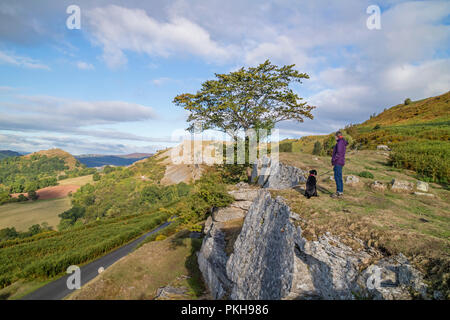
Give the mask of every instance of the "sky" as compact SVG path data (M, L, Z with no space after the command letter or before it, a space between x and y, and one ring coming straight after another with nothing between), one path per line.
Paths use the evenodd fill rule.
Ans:
M242 67L256 66L268 59L276 65L295 64L296 69L309 75L310 79L292 87L308 104L316 106L313 112L314 119L302 123L287 121L277 124L281 138L298 138L306 135L331 133L351 123L360 123L386 108L401 103L407 98L416 100L445 93L450 90L450 1L401 1L385 0L307 1L281 0L271 1L249 0L156 0L152 1L86 0L31 1L0 0L0 149L28 152L52 148L61 148L73 154L123 154L135 152L152 152L176 144L175 136L186 128L187 111L173 104L174 97L182 93L195 93L204 81L214 78L214 73L227 73ZM71 4L80 7L80 29L68 29L66 21L72 15L66 11ZM379 29L369 29L366 24L371 15L366 9L371 5L377 5L381 11Z

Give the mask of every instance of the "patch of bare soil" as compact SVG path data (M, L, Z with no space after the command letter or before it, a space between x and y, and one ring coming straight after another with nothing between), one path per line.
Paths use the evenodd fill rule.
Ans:
M43 200L56 199L67 197L69 193L73 193L77 191L80 187L81 186L71 185L65 185L63 186L52 186L37 190L36 192L39 197L39 200ZM17 198L20 194L21 193L18 193L10 195L14 198ZM28 194L26 193L22 193L23 195L28 196Z

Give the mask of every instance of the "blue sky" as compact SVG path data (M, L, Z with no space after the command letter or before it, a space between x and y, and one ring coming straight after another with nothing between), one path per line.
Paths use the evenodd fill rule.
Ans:
M172 132L186 128L186 112L171 103L176 94L198 91L203 81L213 78L215 73L225 73L243 66L254 66L268 59L277 64L296 64L297 69L310 75L311 79L293 88L309 103L316 106L315 119L299 123L287 121L278 125L282 137L298 137L308 134L328 133L349 124L364 121L369 115L401 102L406 98L419 99L448 92L450 85L450 3L446 1L290 1L199 1L195 0L155 1L13 1L5 0L0 3L0 149L31 151L58 147L75 154L89 153L120 154L134 152L151 152L175 143L171 140ZM66 26L66 8L73 3L81 8L81 30L69 30ZM368 30L366 8L373 3L381 7L381 30Z

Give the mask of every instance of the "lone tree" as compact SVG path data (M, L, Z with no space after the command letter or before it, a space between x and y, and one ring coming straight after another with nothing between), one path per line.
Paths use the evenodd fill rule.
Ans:
M313 119L311 112L315 107L307 105L288 85L295 82L301 83L301 79L309 79L309 75L294 70L294 65L279 67L267 60L256 67L243 68L227 74L215 74L216 79L204 82L201 89L195 94L186 93L176 96L172 102L190 112L188 119L189 125L188 130L193 132L196 123L202 124L202 130L213 129L225 132L236 140L240 130L257 129L264 129L269 130L273 129L276 123L285 120L295 120L302 123L305 118Z

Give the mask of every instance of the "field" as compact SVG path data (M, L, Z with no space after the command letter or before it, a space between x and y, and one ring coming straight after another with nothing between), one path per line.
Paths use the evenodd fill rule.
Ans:
M156 227L168 219L171 215L163 211L155 213L111 219L104 221L98 221L90 224L60 232L45 232L29 238L11 240L0 243L0 287L5 287L20 281L48 280L63 273L69 265L80 265L96 258Z
M17 231L26 231L31 226L35 224L40 224L43 222L47 222L49 226L56 227L60 221L58 215L71 208L71 201L67 194L73 193L82 186L88 183L93 183L92 175L66 179L59 182L59 186L49 187L38 190L39 200L34 202L28 201L24 202L7 204L0 206L0 229L11 227L15 227ZM16 197L20 194L13 194L12 197Z
M26 231L31 226L35 224L40 224L43 222L47 222L49 226L56 227L61 219L57 215L71 208L71 204L70 200L68 197L52 200L41 200L33 202L29 201L20 203L13 203L2 205L0 208L0 229L8 227L15 227L17 231Z
M171 299L196 299L203 294L204 290L197 264L196 252L201 247L201 239L179 238L173 236L164 240L147 243L134 252L120 260L109 268L99 276L67 298L73 300L106 300L110 299L121 300L154 299L158 288L169 285L178 288L187 288L186 293L178 298L175 294Z
M59 186L68 186L66 185L75 186L81 186L85 185L89 183L93 183L93 175L85 175L87 176L75 177L77 178L72 178L61 180L59 182Z

